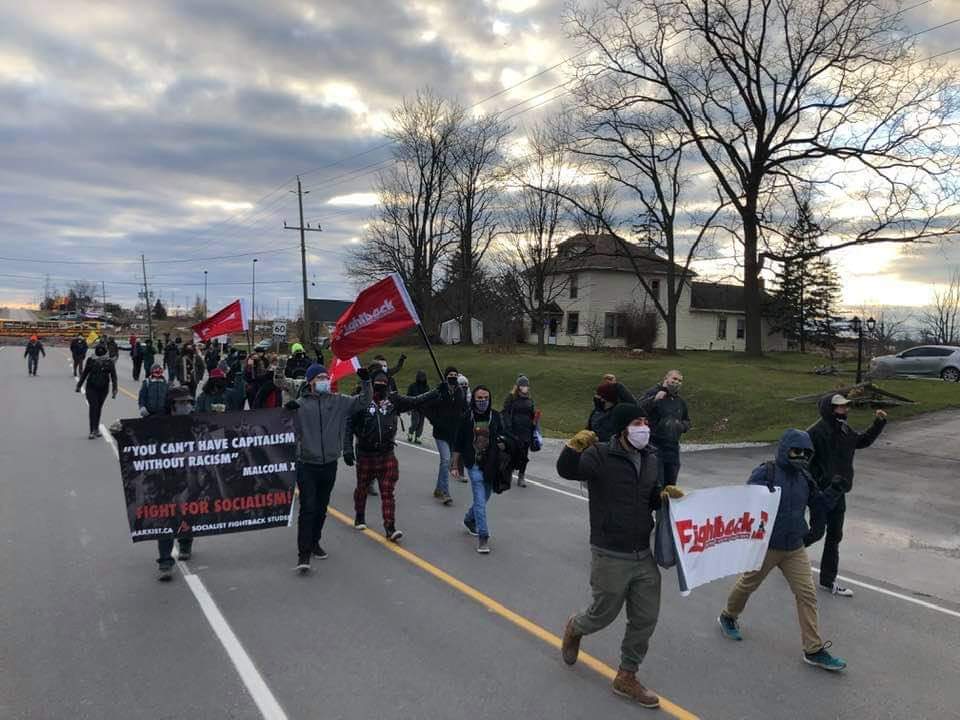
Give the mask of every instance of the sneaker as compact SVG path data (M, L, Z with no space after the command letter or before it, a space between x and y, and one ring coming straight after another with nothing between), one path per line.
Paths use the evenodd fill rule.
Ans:
M314 547L312 552L314 557L321 559L327 559L328 555L326 551L317 543Z
M629 699L637 703L643 707L653 709L659 707L660 702L658 696L646 688L637 680L635 672L627 671L621 668L618 672L612 686L615 694Z
M451 506L453 503L452 497L447 493L443 493L442 498L442 504L445 506Z
M388 539L394 543L398 543L403 538L404 534L402 531L397 529L393 527L389 527L385 529L385 534Z
M367 492L369 496L373 496L375 497L379 495L377 487L375 482L371 482L368 486Z
M465 470L457 475L458 481L465 484L469 484L469 479Z
M88 439L96 439L97 435L95 432L90 432L88 436Z
M414 438L413 434L408 434L407 438L407 442L409 443L413 443L414 442Z
M490 554L491 550L489 544L489 537L479 537L477 552L480 554Z
M517 477L517 483L518 487L523 487L523 488L527 487L525 480L525 474L523 473L519 473Z
M580 644L582 636L576 633L574 629L574 621L575 615L571 615L565 627L562 640L561 651L563 661L570 666L574 665L577 661L580 649Z
M846 661L841 658L832 656L827 650L832 646L832 642L828 642L818 651L811 654L804 652L803 658L805 663L833 672L838 672L844 670L847 666Z
M479 536L476 527L475 522L464 518L463 523L468 533L472 536L477 537Z
M167 582L171 581L173 577L173 563L165 563L158 566L157 579L158 581Z
M854 594L852 590L841 586L835 581L830 585L821 585L821 589L831 592L832 595L843 597L853 597Z
M95 434L96 439L97 438L101 438L103 437L101 432L98 429Z
M354 526L355 530L362 531L367 529L367 525L365 523L365 518L363 514L357 514L355 518Z
M188 546L189 547L184 547L180 546L178 550L178 559L181 561L187 561L191 559L192 553L192 548Z
M723 614L720 614L717 619L719 625L724 636L735 641L741 641L744 640L740 631L738 621Z
M309 553L307 554L300 554L298 557L298 563L295 569L299 574L304 575L310 571L311 557Z
M433 492L433 496L434 498L442 501L444 497L444 493L440 490L436 488Z
M413 441L415 445L421 445L423 444L421 439L419 438L421 437L415 437Z

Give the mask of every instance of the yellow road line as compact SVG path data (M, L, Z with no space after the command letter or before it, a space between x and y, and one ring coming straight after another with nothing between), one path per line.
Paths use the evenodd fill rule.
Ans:
M410 551L392 542L377 532L367 529L364 534L387 549L451 587L540 640L559 650L562 642L560 637L506 607L497 601L432 564ZM584 665L610 680L615 678L616 672L613 668L594 657L581 651L578 662ZM697 716L692 713L661 696L660 707L670 715L681 720L698 720ZM348 526L353 527L353 520L333 507L328 507L328 514Z

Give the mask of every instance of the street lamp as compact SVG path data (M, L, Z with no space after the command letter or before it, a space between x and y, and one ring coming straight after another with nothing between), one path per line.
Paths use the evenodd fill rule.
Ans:
M864 331L864 326L870 333L874 332L876 325L874 318L870 317L865 323L856 315L851 321L850 325L852 329L857 336L858 342L858 352L856 382L859 385L862 381L862 363Z
M252 353L255 337L255 324L256 320L255 309L255 278L256 264L259 260L255 257L252 261L252 290L251 313L250 349Z
M203 273L204 277L204 292L203 307L204 319L208 318L207 293L207 281L208 271L204 269Z

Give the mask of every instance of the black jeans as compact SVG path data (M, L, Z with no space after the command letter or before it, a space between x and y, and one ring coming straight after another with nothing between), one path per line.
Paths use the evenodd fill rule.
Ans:
M38 367L39 356L28 355L28 374L35 375Z
M671 485L676 485L680 468L680 464L679 460L666 459L660 458L661 481L664 486Z
M410 426L408 432L418 438L423 434L424 416L422 412L415 410L410 413Z
M133 365L133 379L137 382L139 379L143 363L143 359L141 355L141 357L134 357L132 361Z
M174 561L172 556L172 552L175 540L171 537L158 540L158 557L157 562L160 567L168 567L173 565ZM181 553L189 553L192 549L193 537L188 535L177 539Z
M838 573L839 557L839 546L843 536L843 527L845 512L845 498L841 498L833 509L826 514L826 532L822 554L819 578L820 584L826 587L831 587Z
M297 481L300 505L298 523L298 554L309 555L320 539L327 514L327 507L336 478L337 461L325 464L297 463Z
M89 418L90 432L95 433L99 431L100 419L103 406L109 391L109 387L100 388L92 387L88 382L86 385L86 397L89 407Z
M73 355L73 373L75 377L79 377L82 373L85 357L86 356L80 355Z

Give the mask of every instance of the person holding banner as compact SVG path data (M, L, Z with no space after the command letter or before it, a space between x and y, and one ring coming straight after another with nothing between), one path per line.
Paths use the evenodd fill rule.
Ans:
M166 414L178 416L191 414L194 410L194 400L188 388L182 386L169 389L165 402ZM174 543L174 537L164 537L158 539L158 570L157 579L162 582L169 582L173 576L174 560L172 554ZM192 533L188 532L177 536L178 556L181 561L188 561L192 556L193 538Z
M660 467L655 448L650 445L650 431L644 407L630 403L620 403L612 411L613 437L606 443L598 442L595 434L587 429L578 433L563 447L556 468L562 478L588 483L589 493L592 603L588 608L570 617L564 630L561 649L564 662L572 666L578 659L581 638L610 626L626 603L627 625L621 648L621 661L613 686L614 692L647 708L659 708L659 697L637 681L636 673L645 656L659 617L661 584L660 573L651 551L650 538L654 528L653 511L661 505ZM666 491L670 497L683 497L683 491L673 485Z
M362 367L356 371L361 380L361 393L355 397L330 392L330 376L324 366L316 364L309 366L306 374L307 388L298 400L292 400L283 406L293 414L297 443L297 485L299 489L300 507L298 522L298 561L296 570L303 575L310 571L311 557L326 558L327 554L319 544L326 517L329 500L336 478L337 462L345 445L347 423L350 416L369 405L372 398L368 371ZM348 465L354 464L351 453L345 459Z
M372 385L373 394L372 401L360 407L351 415L344 440L344 457L348 465L353 464L353 437L356 436L357 485L354 493L355 511L355 529L366 530L365 509L369 488L375 480L379 482L385 536L396 543L403 537L403 532L396 527L395 514L395 487L399 479L399 470L395 450L395 440L400 414L449 394L449 389L443 385L438 389L416 397L404 396L390 390L390 377L380 364L374 364L368 370Z
M735 641L743 641L738 621L750 597L774 568L779 568L795 597L803 647L803 660L808 664L835 672L845 670L847 663L840 658L832 656L827 650L832 644L821 639L818 626L817 596L810 563L804 545L807 532L806 511L809 506L813 515L819 511L815 505L825 501L817 491L808 470L815 449L809 435L803 431L790 429L782 436L775 461L762 464L754 470L747 483L751 485L766 485L772 493L777 486L781 489L781 497L765 557L759 569L740 576L729 596L725 608L718 617L718 623L724 636Z

